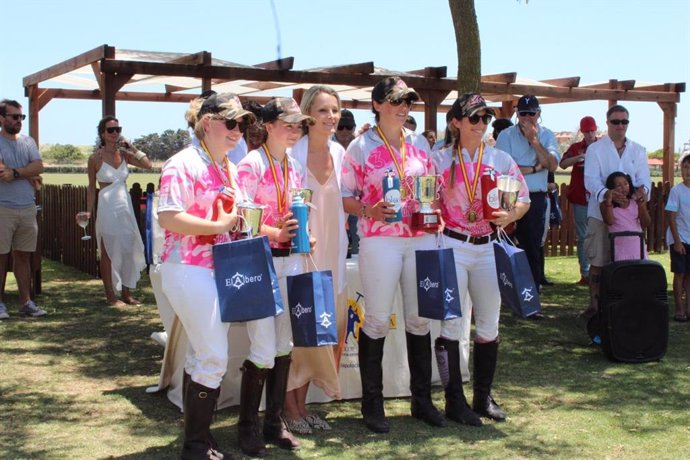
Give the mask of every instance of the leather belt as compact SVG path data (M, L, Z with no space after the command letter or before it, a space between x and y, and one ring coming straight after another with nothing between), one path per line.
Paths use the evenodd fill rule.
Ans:
M289 257L291 254L291 249L289 248L271 248L271 253L273 257Z
M494 233L487 235L479 237L466 235L461 233L456 232L449 229L444 229L443 234L447 236L461 241L470 243L475 245L479 245L486 244L496 239L496 234Z

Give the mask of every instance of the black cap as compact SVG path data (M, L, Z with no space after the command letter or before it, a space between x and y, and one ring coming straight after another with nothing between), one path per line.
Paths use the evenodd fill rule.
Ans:
M492 115L496 115L493 109L487 106L485 99L480 94L474 93L465 93L455 100L449 112L450 117L460 119L464 117L469 117L482 110L483 110Z
M517 107L517 112L535 112L540 111L540 107L539 102L536 96L532 95L524 95L518 100Z
M419 96L413 89L409 88L403 80L398 77L386 77L375 85L372 90L372 101L380 102L397 100L406 98L415 101L419 100Z
M343 127L352 128L356 127L356 123L352 112L346 109L342 109L340 119L338 125L339 128Z

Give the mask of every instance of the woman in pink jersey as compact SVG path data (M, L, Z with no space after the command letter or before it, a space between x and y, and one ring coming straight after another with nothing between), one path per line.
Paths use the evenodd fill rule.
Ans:
M301 137L303 124L311 121L311 117L302 114L298 105L292 98L273 98L262 108L262 117L267 136L261 147L248 153L238 166L240 186L249 200L264 206L261 234L268 236L282 296L287 306L287 293L286 276L304 273L306 263L305 254L291 253L291 239L298 226L290 211L292 195L289 190L305 187L305 176L300 164L289 155L288 151ZM243 366L238 434L241 450L249 456L262 456L266 454L265 440L285 449L295 449L299 447L299 443L286 428L283 418L283 410L291 361L292 333L289 312L285 312L277 316L248 322L247 326L250 342L250 353ZM266 408L262 438L258 429L258 413L264 382L266 383Z
M431 402L431 355L430 320L418 316L416 281L415 250L435 248L435 236L412 228L411 217L417 205L413 199L414 177L429 174L432 168L427 152L430 147L426 139L403 127L413 102L420 97L398 77L387 77L375 85L372 91L372 108L377 124L350 143L343 161L341 190L345 212L359 216L358 229L360 234L359 267L366 305L366 316L359 337L359 361L362 386L362 403L361 410L366 427L377 433L389 432L390 426L384 410L382 387L382 363L384 342L389 329L389 319L392 312L394 296L399 285L402 292L412 399L411 414L435 427L448 424ZM384 199L384 180L394 186L399 181L399 192L393 192L388 200Z
M462 317L472 314L475 321L474 360L474 389L473 410L469 408L463 391L459 363L459 341L461 337L461 318L442 322L441 335L435 342L436 354L447 353L446 363L449 381L445 389L446 415L457 422L477 426L482 424L478 414L498 421L506 419L505 412L495 403L490 393L497 360L499 315L501 301L497 279L493 243L495 226L504 227L522 217L529 207L529 195L527 186L517 165L508 154L483 143L483 137L494 113L479 94L467 93L456 100L449 112L449 125L454 142L434 154L433 162L443 184L440 192L441 210L445 225L443 232L445 247L453 248L460 298L465 300L468 294L472 301L462 303ZM484 215L481 199L487 191L481 188L481 178L483 174L508 175L522 182L517 204L509 211L494 211L492 215Z
M220 321L211 244L199 237L217 235L216 242L229 241L228 233L237 226L236 207L228 215L220 204L214 204L221 188L232 190L236 202L242 201L242 194L238 186L236 169L227 159L226 152L233 149L249 122L254 122L254 115L242 109L239 98L230 93L212 95L203 101L194 120L194 134L191 145L176 154L165 163L162 169L158 208L159 225L165 229L165 240L160 271L162 292L182 323L190 344L184 368L183 394L184 416L184 441L182 459L224 458L210 432L210 424L220 391L220 385L227 368L228 356L228 324ZM213 206L217 206L218 220L212 221Z

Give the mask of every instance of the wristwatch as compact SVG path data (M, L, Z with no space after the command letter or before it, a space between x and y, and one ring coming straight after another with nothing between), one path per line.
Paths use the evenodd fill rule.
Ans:
M19 172L15 169L11 170L13 171L13 178L16 179L20 178L20 176Z

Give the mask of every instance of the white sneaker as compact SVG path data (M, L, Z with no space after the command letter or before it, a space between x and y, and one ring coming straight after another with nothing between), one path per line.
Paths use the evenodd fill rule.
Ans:
M150 336L152 340L158 344L163 347L166 347L167 343L168 337L167 333L163 331L164 332L153 332Z
M37 307L35 303L30 299L21 309L20 307L19 313L23 316L39 317L46 315L47 312Z
M7 308L5 304L1 302L0 303L0 320L4 319L8 319L10 317L7 311Z

